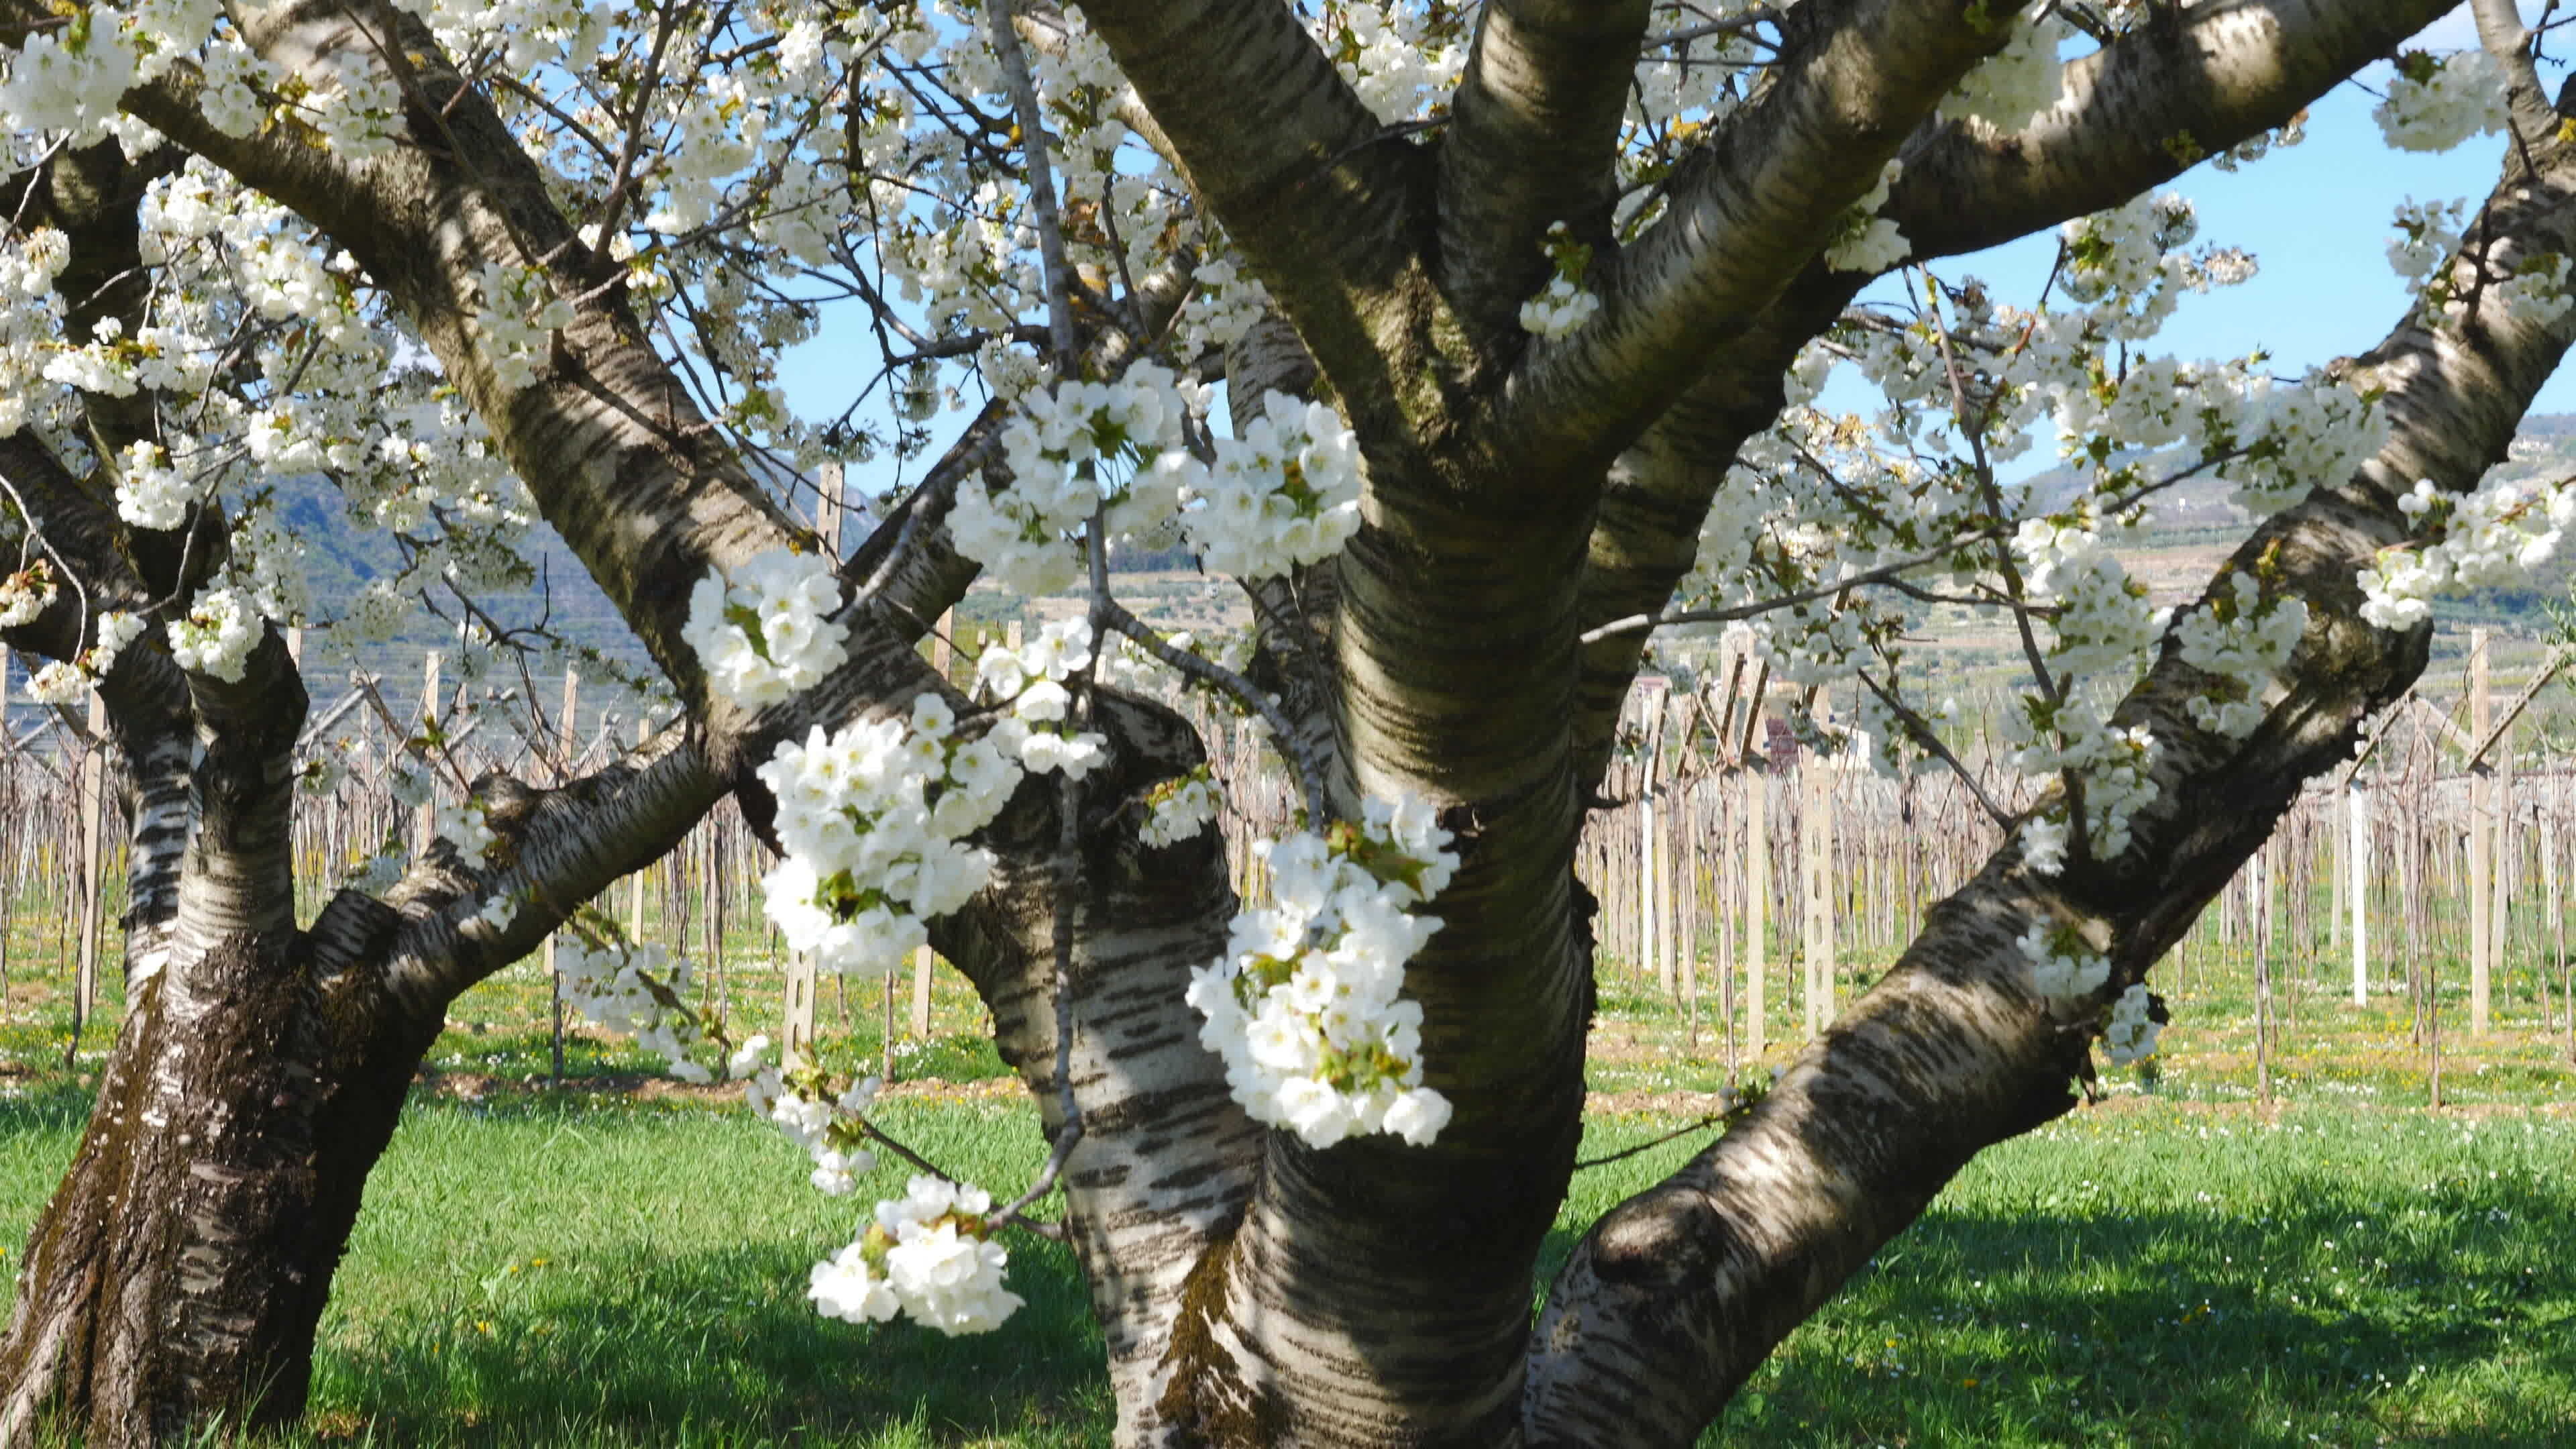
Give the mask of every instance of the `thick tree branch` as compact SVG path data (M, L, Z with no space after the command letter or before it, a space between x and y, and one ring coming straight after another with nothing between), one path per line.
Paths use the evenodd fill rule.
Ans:
M2237 0L2178 12L2158 11L2146 27L2068 66L2062 102L2018 134L1946 121L1926 125L1910 140L1887 209L1924 259L1978 250L2122 201L2179 174L2202 150L2223 151L2285 122L2356 68L2439 16L2440 0L2406 0L2356 9L2294 0ZM1614 466L1592 531L1581 610L1586 628L1661 609L1695 560L1700 525L1739 448L1775 420L1783 401L1781 379L1801 347L1838 317L1869 278L1813 263L1736 340ZM1577 743L1581 778L1596 782L1608 761L1618 711L1646 641L1611 637L1585 645Z
M1106 0L1083 7L1181 160L1198 196L1228 232L1343 393L1356 419L1400 417L1403 399L1420 397L1422 382L1387 355L1415 330L1422 308L1420 261L1430 194L1420 151L1382 128L1302 28L1293 9L1269 0Z
M1974 23L1989 7L1942 0L1827 0L1794 8L1783 20L1783 58L1753 98L1728 115L1711 140L1685 160L1673 180L1666 214L1611 265L1600 268L1601 312L1560 343L1532 347L1483 420L1479 448L1531 477L1600 467L1638 437L1811 261L1849 207L1875 185L1885 164L1960 76L2007 38L2004 25Z
M128 978L144 980L165 964L178 908L183 854L190 829L194 732L186 681L155 638L143 638L123 650L98 686L116 743L129 768L129 909L126 921ZM118 547L120 529L111 511L65 468L31 428L0 440L0 485L56 571L57 598L34 622L7 632L9 646L66 661L96 641L96 621L105 611L142 609L150 602L144 585Z
M2400 696L2424 666L2428 631L2383 632L2361 621L2356 573L2409 533L2395 499L2417 477L2463 491L2503 457L2521 415L2576 336L2576 314L2543 323L2515 315L2490 292L2474 315L2432 329L2412 315L2361 363L2386 394L2394 434L2376 458L2259 528L2216 577L2243 570L2264 581L2266 597L2304 600L2310 619L2298 650L2265 699L2267 718L2248 740L2229 740L2191 724L2185 704L2212 684L2171 646L2118 711L2117 724L2147 726L2158 740L2155 803L2133 820L2133 844L2118 857L2077 863L2055 881L2026 870L2013 844L1941 907L1889 975L1802 1056L1762 1108L1673 1177L1606 1216L1567 1265L1534 1336L1526 1419L1533 1445L1689 1443L1779 1339L1908 1222L1976 1151L2059 1114L2107 997L2140 978L2261 843L2308 778L2348 757L2367 715ZM2538 174L2510 178L2488 203L2483 233L2517 256L2576 250L2576 147L2553 139L2537 149ZM2076 928L2113 966L2104 991L2075 1002L2038 997L2016 939L2030 926Z
M2450 8L2435 0L2381 0L2355 5L2322 0L2226 0L2205 6L2155 8L2141 28L2066 66L2061 101L2017 132L1956 120L1928 125L1911 138L1902 153L1903 171L1882 214L1896 221L1919 258L1964 254L2119 203L2172 178L2185 167L2286 123L2367 61L2385 54Z
M1439 145L1439 254L1435 275L1450 304L1483 346L1518 340L1517 308L1550 274L1541 242L1552 222L1599 221L1611 199L1612 157L1651 6L1644 0L1594 4L1570 0L1500 0L1481 9L1469 61L1452 102L1450 124Z

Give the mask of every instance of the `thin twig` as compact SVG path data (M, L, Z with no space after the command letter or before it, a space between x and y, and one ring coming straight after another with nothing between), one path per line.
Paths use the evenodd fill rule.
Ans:
M1259 714L1272 730L1274 741L1295 767L1310 822L1320 822L1328 818L1321 774L1315 763L1298 747L1291 722L1270 696L1241 675L1199 655L1176 648L1128 610L1112 602L1105 612L1106 627L1135 641L1158 660L1195 679L1222 690Z

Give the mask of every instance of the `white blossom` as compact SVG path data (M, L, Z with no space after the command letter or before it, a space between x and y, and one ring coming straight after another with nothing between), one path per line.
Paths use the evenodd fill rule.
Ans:
M832 615L841 605L841 590L828 561L817 555L774 550L756 557L730 576L719 569L695 585L683 640L696 650L712 690L722 697L751 709L778 702L820 681L843 657L849 631Z
M1364 823L1338 825L1330 836L1302 834L1254 845L1271 870L1274 904L1235 916L1226 956L1193 971L1187 999L1204 1017L1200 1041L1224 1060L1229 1088L1253 1119L1288 1129L1316 1148L1328 1147L1351 1135L1385 1131L1419 1146L1433 1139L1449 1117L1446 1097L1422 1085L1421 1006L1401 996L1405 964L1439 927L1439 920L1414 910L1445 887L1458 862L1426 801L1410 796L1369 800Z
M2475 49L2438 57L2420 51L2401 54L2386 95L2372 113L2388 145L2397 150L2432 152L2450 150L2476 135L2496 133L2506 125L2506 88L2502 72L2485 50Z
M1876 274L1893 268L1910 254L1910 245L1893 221L1878 215L1902 171L1901 164L1892 158L1885 164L1875 185L1845 214L1837 234L1823 252L1829 268Z
M2154 1055L2162 1024L2152 1018L2153 998L2143 983L2131 984L2114 1003L2104 1033L2107 1060L2114 1067L2125 1066Z
M226 682L239 682L244 675L249 657L264 635L265 622L244 590L220 587L200 593L187 617L173 620L165 627L175 661L184 669L206 674Z
M2018 131L2057 103L2063 84L2059 47L2076 32L2066 20L2052 13L2038 20L2025 13L2014 18L2010 36L2003 48L1971 69L1939 106L1939 114L1946 117L1975 118L2005 132Z

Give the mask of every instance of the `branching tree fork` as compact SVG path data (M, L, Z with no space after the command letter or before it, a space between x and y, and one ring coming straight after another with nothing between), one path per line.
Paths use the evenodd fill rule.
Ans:
M998 330L1102 376L1163 345L1217 234L1265 288L1273 310L1221 355L1179 359L1227 382L1239 417L1273 389L1331 400L1356 433L1368 472L1361 530L1336 559L1252 590L1260 703L1329 814L1399 790L1435 800L1464 860L1405 988L1425 1009L1425 1061L1456 1116L1430 1148L1369 1136L1319 1151L1244 1115L1183 998L1190 971L1221 954L1235 901L1213 838L1148 852L1135 803L1204 758L1179 714L1107 688L1084 691L1111 761L1076 787L1031 782L985 833L994 880L932 935L979 989L1062 1157L1062 1214L1105 1334L1122 1444L1688 1445L1760 1362L1982 1149L2069 1111L2092 1037L2034 991L2019 940L2033 925L2076 928L2112 965L2095 1007L2142 979L2297 795L2423 667L2427 632L2369 626L2355 575L2414 527L2397 502L2417 481L2473 489L2576 333L2576 316L2523 314L2474 281L2521 258L2576 254L2576 114L2543 94L2510 6L2479 17L2511 80L2512 145L2461 255L2455 314L2418 308L2352 364L2392 423L2379 452L2260 525L2230 563L2307 608L2306 631L2243 739L2202 727L2186 706L2213 686L2170 642L2115 712L2162 743L2129 846L2040 874L2008 843L1757 1107L1682 1169L1595 1224L1530 1321L1531 1272L1574 1167L1593 994L1592 908L1571 865L1647 635L1695 564L1702 522L1747 443L1775 424L1799 350L1839 323L1869 278L1822 255L1892 159L1903 165L1882 210L1927 262L2106 209L2274 128L2440 14L2435 0L2241 0L2158 8L2067 67L2058 103L2015 130L1942 117L1941 100L2006 38L1983 3L1817 0L1742 17L1771 47L1743 101L1680 143L1650 225L1618 236L1615 153L1639 55L1683 23L1646 1L1490 0L1439 125L1389 127L1278 0L1094 0L1080 15L989 0L1003 64L1104 43L1129 88L1094 97L1181 172L1204 232L1136 276L1066 261L1044 135L1025 66L992 111L942 111L965 147L1034 183L1050 317ZM961 477L1007 486L988 409L849 562L848 658L818 686L757 712L718 697L682 634L696 581L800 541L761 457L707 406L609 249L653 172L645 92L599 124L597 184L573 189L521 144L510 119L545 97L383 0L227 5L241 41L316 92L356 67L389 76L401 99L390 147L356 157L290 125L219 126L207 77L183 63L123 95L158 144L61 146L9 182L5 210L69 238L67 335L151 305L135 210L147 184L197 157L293 210L380 290L677 689L688 723L659 752L548 790L497 777L478 785L509 848L487 868L438 845L381 894L344 890L299 924L286 839L305 686L272 628L237 683L183 669L156 636L119 653L100 684L127 769L129 1007L78 1156L31 1238L0 1360L5 1440L52 1413L104 1444L159 1442L214 1414L287 1419L302 1409L315 1326L367 1180L449 1001L536 945L608 882L659 857L729 791L762 823L771 807L752 772L784 739L951 691L913 647L976 577L944 523ZM173 531L121 522L103 463L154 432L153 398L87 393L76 440L23 428L0 440L0 476L30 544L70 583L9 645L69 660L103 612L184 599L220 561L227 529L211 500ZM475 319L491 263L533 269L567 318L520 367ZM1545 342L1521 327L1559 223L1588 247L1597 317ZM891 368L972 350L877 309ZM653 57L717 21L672 4L648 9ZM0 39L19 45L61 23L47 5L6 0ZM833 228L865 230L880 200L861 185ZM1095 584L1101 633L1144 631ZM497 932L474 924L496 898L519 904Z

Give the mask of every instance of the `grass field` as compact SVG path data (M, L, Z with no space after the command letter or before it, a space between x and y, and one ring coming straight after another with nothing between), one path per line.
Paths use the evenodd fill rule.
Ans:
M1772 1359L1711 1444L2062 1445L2567 1444L2576 1431L2576 1119L2514 1108L2448 1115L2364 1106L2292 1108L2272 1122L2243 1106L2121 1099L1982 1157L1926 1217ZM856 1209L810 1192L793 1149L739 1112L680 1102L498 1089L479 1102L423 1099L380 1168L333 1303L306 1442L459 1445L1068 1445L1105 1443L1108 1410L1079 1286L1064 1253L1032 1240L1014 1244L1013 1285L1031 1304L1000 1334L952 1341L906 1325L858 1330L814 1317L802 1298L806 1266L845 1239ZM886 1125L959 1171L995 1183L1025 1175L1040 1156L1031 1112L1010 1097L927 1090L889 1104ZM73 1146L83 1101L57 1088L0 1101L0 1240L17 1242ZM1675 1165L1705 1138L1693 1137L1579 1176L1541 1279L1592 1215ZM1669 1128L1669 1117L1619 1114L1594 1121L1587 1152L1637 1143Z
M2425 1111L2426 1065L2400 994L2351 1009L2323 972L2284 971L2274 1114L2256 1107L2244 972L2196 966L2154 1075L2106 1078L2103 1103L1990 1153L1760 1371L1712 1445L2576 1445L2576 1080L2534 994L2507 995L2497 1034L2467 1041L2458 987L2446 992L2446 1111ZM795 1149L733 1107L641 1086L654 1062L621 1041L572 1032L563 1087L551 1088L544 980L523 966L458 1001L405 1127L377 1174L325 1328L312 1416L296 1443L459 1446L1084 1445L1106 1442L1109 1411L1080 1287L1063 1252L1031 1240L1014 1244L1013 1285L1031 1304L999 1335L951 1341L907 1325L858 1330L813 1316L803 1296L807 1266L845 1241L862 1206L812 1193ZM16 976L0 1032L0 1245L11 1257L73 1147L105 1031L93 1024L69 1073L64 993L23 916ZM927 1040L898 1031L888 1127L961 1173L1000 1188L1025 1179L1041 1155L1030 1111L1003 1081L971 993L943 970ZM1648 1140L1706 1112L1727 1074L1712 1026L1691 1051L1686 1016L1612 964L1594 1045L1591 1154ZM1533 1295L1588 1221L1706 1143L1705 1131L1578 1177ZM882 1002L871 985L825 985L820 1016L849 1066L882 1060ZM745 1031L775 1016L776 981L746 950L725 988ZM1793 1051L1795 1004L1775 977L1772 1065ZM862 1188L899 1191L891 1167Z

